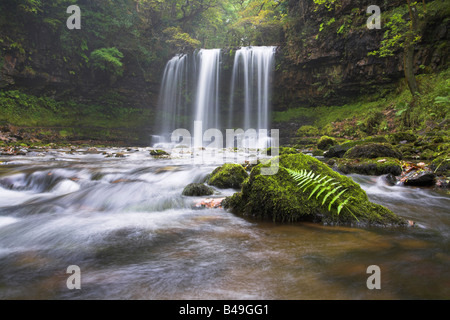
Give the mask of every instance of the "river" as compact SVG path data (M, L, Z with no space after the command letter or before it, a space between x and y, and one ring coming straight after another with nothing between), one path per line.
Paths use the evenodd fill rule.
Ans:
M136 148L128 150L108 149L95 153L65 150L34 151L22 156L0 157L0 299L266 299L270 300L325 299L450 299L450 196L435 190L384 185L381 178L353 175L353 179L365 189L372 201L385 205L399 215L416 222L414 228L360 228L327 226L309 223L281 224L244 219L222 209L197 208L195 204L202 199L181 196L184 186L192 182L199 182L217 166L213 163L196 164L184 159L154 159L147 148ZM366 283L368 277L367 268L372 265L380 266L382 289L368 290ZM66 284L68 277L67 268L72 265L79 266L81 273L81 290L69 290ZM213 197L221 198L233 194L234 190L217 190ZM113 153L124 153L125 157L115 157Z

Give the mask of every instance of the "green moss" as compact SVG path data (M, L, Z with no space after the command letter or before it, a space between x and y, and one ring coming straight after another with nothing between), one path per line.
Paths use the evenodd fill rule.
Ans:
M314 149L312 152L313 156L323 156L324 152L323 150L318 149Z
M297 132L297 136L302 137L310 137L317 136L319 135L319 131L318 128L315 127L310 125L307 125L300 127Z
M324 155L329 158L336 157L342 157L347 151L356 146L365 144L370 143L383 143L388 141L382 136L374 136L372 137L368 137L360 140L348 141L343 143L339 145L332 146Z
M434 158L435 152L427 148L421 152L420 157L421 160L430 160Z
M446 176L446 177L450 176L450 154L446 154L444 155L437 157L439 158L434 159L430 165L430 169L432 169L437 175Z
M150 155L152 155L154 157L165 157L170 156L170 154L163 150L159 150L160 149L156 150L150 150Z
M224 206L239 214L252 217L284 222L303 221L314 221L335 224L346 224L357 223L350 211L357 217L360 225L404 225L405 221L387 209L379 205L371 203L363 189L350 178L339 174L315 158L302 154L295 155L284 155L277 158L281 167L297 170L311 170L317 174L326 175L336 180L343 188L347 189L343 196L343 201L349 198L348 207L349 211L344 210L338 215L329 212L316 197L309 198L309 193L303 191L291 177L287 171L281 168L277 174L272 176L261 175L261 168L271 164L260 164L253 169L248 180L244 182L241 192L234 195L224 202Z
M192 183L188 185L183 189L182 195L187 196L200 196L211 195L214 193L214 189L205 185L201 183Z
M317 144L318 149L325 150L332 146L336 145L337 144L336 139L333 138L328 136L322 136L319 140Z
M286 154L295 154L299 153L295 148L287 147L279 147L278 150L279 154L277 155ZM270 146L267 150L267 154L270 155L272 155L272 149Z
M355 173L365 175L369 175L378 176L388 174L392 174L395 176L399 176L402 172L402 166L401 162L397 159L391 158L378 158L376 159L366 159L362 160L344 159L337 159L335 165L337 170L338 170L344 174L348 174Z
M224 189L229 188L233 188L237 189L241 187L242 184L248 175L242 165L236 164L224 164L224 165L215 169L211 174L207 181L208 184L220 188Z
M369 159L373 159L381 157L390 157L400 159L402 158L402 154L398 151L393 148L390 144L374 143L365 144L357 145L350 149L344 154L344 158L356 159L360 158Z
M410 142L412 142L411 143L416 141L418 137L414 134L410 132L401 132L397 133L389 134L387 137L388 141L393 144L398 144L403 141Z
M316 145L317 143L317 138L308 137L305 137L301 138L296 138L292 139L293 144L295 147L296 148L300 149L306 147L304 146L309 146Z

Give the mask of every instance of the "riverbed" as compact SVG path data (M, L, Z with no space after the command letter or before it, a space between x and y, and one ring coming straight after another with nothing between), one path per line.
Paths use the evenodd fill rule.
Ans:
M245 219L220 208L198 208L201 197L183 197L182 190L188 183L201 182L218 164L206 161L199 162L185 157L170 159L151 157L148 148L110 149L94 151L85 149L34 151L21 156L0 157L0 299L267 299L271 300L324 299L450 299L450 196L437 190L385 185L379 177L351 175L366 191L372 201L382 204L406 219L415 221L415 226L407 228L359 228L348 226L328 226L310 223L282 224ZM368 290L367 283L367 268L372 265L379 266L381 274L381 289ZM74 265L79 266L81 274L81 290L67 288L67 267ZM247 155L234 151L228 160L242 164ZM214 198L223 198L237 191L215 189Z

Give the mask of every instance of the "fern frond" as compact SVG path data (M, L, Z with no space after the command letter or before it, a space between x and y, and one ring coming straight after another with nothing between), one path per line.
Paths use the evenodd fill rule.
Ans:
M337 214L339 215L343 207L348 203L349 199L347 199L339 205L337 209ZM358 220L356 217L356 216L354 217Z
M337 200L338 200L343 193L347 191L345 188L344 190L342 190L339 194L335 196L331 202L330 201L328 209L330 212L332 204Z
M322 202L322 205L324 205L328 197L336 192L340 189L342 188L340 187L338 187L334 189L327 193L327 194L324 198ZM331 190L331 187L330 188Z
M317 200L323 194L325 194L321 202L322 205L327 204L328 211L331 212L333 204L337 203L337 214L339 215L344 208L347 208L350 213L358 220L354 214L346 207L350 199L340 202L341 196L348 190L343 188L338 181L333 178L326 175L317 174L312 171L302 169L300 171L284 168L298 185L304 194L310 187L313 191L309 191L308 201L314 194Z

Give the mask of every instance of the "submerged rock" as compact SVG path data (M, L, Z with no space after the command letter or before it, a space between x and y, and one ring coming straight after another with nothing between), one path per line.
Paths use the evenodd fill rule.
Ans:
M98 148L92 147L88 148L85 152L87 154L94 154L101 153L96 149Z
M270 164L261 164L252 169L250 176L243 184L241 191L224 200L223 206L235 213L256 218L262 218L280 222L311 221L335 224L356 224L360 225L401 226L407 225L406 221L383 206L370 202L364 190L350 178L339 174L320 161L310 156L298 154L296 155L283 155L270 161L279 160L280 166L278 173L271 176L261 175L261 168ZM339 199L340 203L347 201L346 206L337 214L336 202L329 212L328 207L330 201L337 193L332 196L324 203L324 196L328 191L317 198L318 192L311 197L312 188L306 191L302 188L298 184L284 168L295 170L306 170L332 179L345 191Z
M222 203L224 199L225 198L212 198L208 199L203 199L195 204L194 207L197 208L208 208L213 209L220 208L222 207Z
M382 176L382 181L384 181L388 186L392 186L396 185L398 181L397 178L393 174L389 173Z
M247 172L245 170L242 165L236 164L225 164L222 166L217 168L212 172L207 181L208 184L219 188L224 189L230 188L239 189L244 181L248 176Z
M191 183L185 187L182 193L182 195L187 196L200 196L211 195L214 193L214 189L201 183Z

